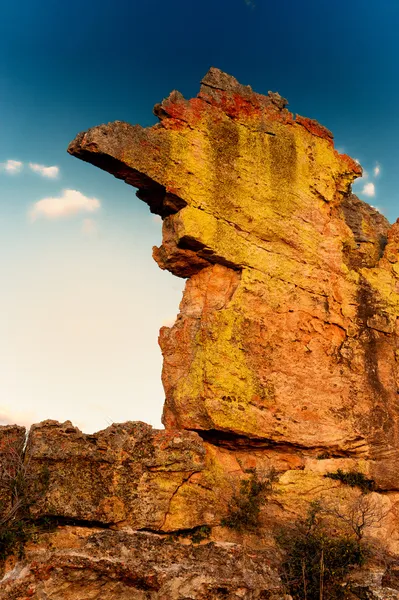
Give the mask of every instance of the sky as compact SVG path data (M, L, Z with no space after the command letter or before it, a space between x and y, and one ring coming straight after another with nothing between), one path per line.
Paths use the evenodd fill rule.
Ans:
M21 0L2 4L0 34L0 423L31 424L45 419L70 420L87 433L103 429L113 422L141 419L159 428L164 396L160 377L162 360L157 341L159 327L175 320L185 281L160 270L151 257L151 248L161 242L161 224L135 196L135 189L66 153L67 146L79 131L116 119L147 126L156 123L151 108L176 88L188 98L197 94L200 80L211 66L219 67L262 94L273 90L288 98L292 112L314 118L334 132L336 147L359 161L367 173L353 188L360 197L375 206L392 222L399 216L398 194L399 178L399 70L399 3L389 0L333 0L202 0L196 3L189 0L84 0Z

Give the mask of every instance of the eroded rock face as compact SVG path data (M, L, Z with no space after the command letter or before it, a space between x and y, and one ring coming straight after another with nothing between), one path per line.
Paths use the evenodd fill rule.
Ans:
M159 534L194 532L202 526L209 527L214 541L237 542L256 549L273 545L277 525L291 519L293 514L306 514L310 501L320 499L329 504L349 508L362 492L357 488L351 488L324 476L338 470L360 472L371 477L376 464L364 458L337 458L317 455L313 452L277 445L273 447L247 446L246 440L228 439L204 441L196 432L169 430L154 430L147 424L129 422L112 426L93 435L84 434L69 422L46 421L32 427L25 455L28 480L34 485L47 472L46 484L32 506L31 513L36 520L48 518L55 524L79 524L91 527L148 531ZM221 526L222 519L228 514L232 499L251 469L264 474L273 469L279 476L273 487L273 494L262 512L258 531L239 535ZM378 522L378 527L368 530L369 537L379 540L390 552L399 555L399 493L392 491L384 494L373 493L372 502L379 514L384 515Z
M214 68L204 78L198 97L187 101L176 91L154 109L160 124L146 129L120 122L102 125L79 135L69 148L70 153L108 171L139 189L138 196L163 218L163 244L153 252L158 265L188 280L175 326L161 329L160 342L164 358L163 379L166 396L164 420L166 428L197 430L207 439L228 436L256 443L290 445L306 450L325 449L337 456L366 457L377 465L373 474L382 489L399 489L396 466L398 447L397 359L399 299L398 224L391 227L384 217L352 195L350 185L362 172L358 163L334 150L332 134L316 122L290 113L279 94L260 95Z
M305 469L306 460L289 449L276 451L235 447L228 448L203 441L196 432L169 430L155 430L143 423L114 424L105 430L92 435L84 434L69 422L46 421L32 427L26 452L30 480L35 481L42 478L43 470L47 471L48 481L44 490L32 508L33 517L47 517L63 522L77 522L106 527L129 528L160 533L193 529L203 525L218 527L229 506L232 496L239 487L241 479L247 477L247 469L256 468L263 473L273 468L281 473ZM337 484L329 486L335 489Z
M205 469L205 449L202 441L196 433L186 431L178 432L156 431L145 423L131 422L111 426L105 430L93 435L84 434L69 422L63 424L53 421L47 421L32 427L27 451L31 471L39 473L45 464L49 469L49 483L45 493L34 508L35 514L106 525L127 524L137 529L163 530L168 518L170 504L182 485L190 480L193 475Z
M283 600L280 579L270 565L270 554L263 552L250 556L237 544L210 544L188 547L169 537L163 537L148 533L104 531L99 529L88 529L76 527L62 527L55 533L42 537L40 543L30 545L26 550L25 564L10 565L0 588L0 600L42 599L63 600L185 600L192 598L199 600Z

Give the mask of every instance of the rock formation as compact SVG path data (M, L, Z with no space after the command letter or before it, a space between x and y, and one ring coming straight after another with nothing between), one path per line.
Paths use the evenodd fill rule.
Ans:
M214 68L204 77L198 97L187 101L176 91L153 109L160 122L149 129L118 122L96 127L78 135L68 148L69 153L105 170L138 189L137 196L163 219L163 243L153 254L160 267L188 280L174 327L162 327L159 340L164 359L162 378L166 397L163 418L166 431L155 431L141 422L116 425L94 435L85 435L69 423L45 422L31 428L26 453L32 469L49 468L49 488L35 508L38 518L47 515L65 526L41 541L41 546L28 549L26 562L8 566L0 598L86 598L91 584L92 598L176 599L195 598L283 598L276 576L263 554L272 543L271 524L301 512L309 500L320 496L346 502L360 493L322 475L339 469L360 471L375 482L374 498L386 514L373 536L384 540L390 551L399 555L399 472L396 467L399 456L398 362L399 358L399 224L390 225L382 215L352 194L351 183L363 173L359 164L334 149L332 134L317 122L288 112L286 100L274 92L264 96ZM220 526L234 491L248 469L268 470L271 466L279 473L278 502L270 502L258 536L236 537ZM203 547L181 545L181 534L205 525L211 528L211 542ZM241 544L253 548L249 565ZM90 573L91 583L83 584L85 570ZM213 568L206 574L207 551Z
M77 600L95 599L108 600L175 600L194 598L201 600L214 600L222 598L245 598L277 600L284 597L278 592L282 585L275 571L270 566L270 560L266 552L258 552L250 557L241 546L230 544L184 545L172 539L167 540L147 532L118 532L93 528L75 527L62 527L55 533L41 536L39 543L31 544L26 549L26 562L31 565L28 570L19 562L0 585L0 600L42 599Z
M158 264L176 275L189 278L175 326L161 329L160 342L164 357L163 380L166 395L164 426L193 430L210 439L238 438L248 445L286 445L319 452L322 448L338 456L360 456L379 462L375 474L381 489L397 489L399 482L389 464L396 464L398 447L397 348L396 318L399 313L398 225L390 228L388 222L376 211L351 195L350 185L362 172L358 163L334 150L332 134L313 120L293 116L285 107L287 102L277 94L262 96L213 68L204 78L198 98L187 101L176 91L154 109L161 123L146 129L120 122L99 126L79 135L69 148L70 153L108 171L139 189L137 195L163 218L163 245L153 251Z

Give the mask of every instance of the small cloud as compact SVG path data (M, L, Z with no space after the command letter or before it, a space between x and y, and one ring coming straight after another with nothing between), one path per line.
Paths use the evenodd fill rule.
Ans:
M83 220L83 221L81 230L84 235L90 237L94 236L98 233L98 229L97 224L95 220L90 218L87 218Z
M366 184L365 184L362 190L362 193L370 197L374 197L375 195L375 187L374 183L370 182Z
M153 215L152 216L152 221L155 223L162 223L162 219L160 215L155 214Z
M98 210L101 205L99 200L95 198L90 198L76 190L72 190L66 189L60 197L50 197L42 199L34 204L30 212L30 217L33 222L38 218L43 217L49 219L55 219L67 217L86 212L94 212Z
M375 177L377 177L379 176L381 172L381 168L379 163L376 163L376 164L373 171Z
M22 170L23 164L21 161L11 160L7 160L7 161L1 164L2 168L7 172L10 174L16 174L20 172Z
M35 163L29 163L29 166L31 170L39 174L44 177L51 178L57 178L59 174L59 167L57 166L51 166L47 167L43 165Z
M378 206L370 205L371 207L372 208L378 212L382 214L383 214L383 210L382 208Z

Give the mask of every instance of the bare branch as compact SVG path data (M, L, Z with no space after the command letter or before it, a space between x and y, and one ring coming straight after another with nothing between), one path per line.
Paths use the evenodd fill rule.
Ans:
M381 505L380 500L376 498L374 494L362 494L353 501L344 505L337 505L324 508L325 513L333 516L347 525L359 541L363 538L366 529L379 526L391 511L391 509L384 509Z

